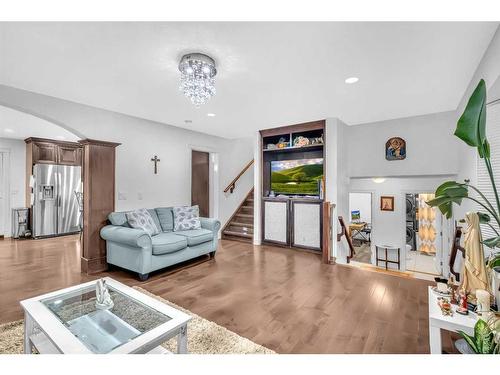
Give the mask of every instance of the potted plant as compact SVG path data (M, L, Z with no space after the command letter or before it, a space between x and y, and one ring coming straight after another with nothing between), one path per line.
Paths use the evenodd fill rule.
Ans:
M500 341L498 336L500 335L500 319L493 315L486 321L479 319L476 323L474 329L474 336L471 336L460 330L459 333L463 338L464 341L459 340L455 343L457 348L461 353L468 354L500 354Z

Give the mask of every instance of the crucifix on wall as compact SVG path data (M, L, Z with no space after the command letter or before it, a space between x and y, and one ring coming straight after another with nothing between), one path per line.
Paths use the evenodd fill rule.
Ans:
M154 162L154 174L157 174L158 172L157 165L159 161L160 163L160 160L155 154L154 158L151 159L152 162Z

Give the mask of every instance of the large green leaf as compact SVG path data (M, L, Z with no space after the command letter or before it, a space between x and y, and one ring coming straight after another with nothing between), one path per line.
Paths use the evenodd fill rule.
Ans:
M492 220L491 219L489 215L481 212L477 212L479 218L479 222L483 224L488 223Z
M463 198L468 197L468 189L466 184L455 182L457 181L446 181L437 188L435 194L435 198L425 203L433 207L438 207L442 214L446 216L447 219L451 218L452 214L452 207L453 203L461 204Z
M475 353L479 353L474 337L471 336L462 331L457 332L462 336L470 347Z
M454 134L470 146L477 147L481 158L489 157L489 146L486 140L486 86L484 80L481 79L469 100L464 111L457 124L457 127Z
M482 241L483 244L490 248L494 248L500 245L500 236L496 237L495 237L487 239Z

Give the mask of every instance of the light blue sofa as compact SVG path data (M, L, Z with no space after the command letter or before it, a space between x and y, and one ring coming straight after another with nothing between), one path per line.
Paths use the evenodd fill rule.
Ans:
M148 209L157 226L162 229L161 233L151 237L143 230L130 227L126 217L126 212L114 212L108 215L109 225L102 228L100 232L101 237L106 240L107 256L107 263L121 267L138 273L140 280L145 281L149 277L149 273L194 258L207 254L214 258L218 243L218 232L221 225L218 220L206 218L200 218L201 224L201 229L181 231L174 231L174 221L173 212L171 207Z

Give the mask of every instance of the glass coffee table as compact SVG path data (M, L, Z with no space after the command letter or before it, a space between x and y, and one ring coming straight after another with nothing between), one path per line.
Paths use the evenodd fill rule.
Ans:
M24 353L32 353L34 348L40 353L96 354L157 353L169 353L161 344L177 335L177 353L187 353L187 324L192 317L174 308L106 276L105 281L114 304L112 308L103 310L96 308L96 281L90 282L21 301L25 313L24 326Z

